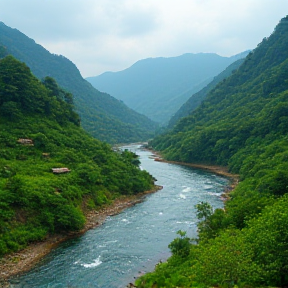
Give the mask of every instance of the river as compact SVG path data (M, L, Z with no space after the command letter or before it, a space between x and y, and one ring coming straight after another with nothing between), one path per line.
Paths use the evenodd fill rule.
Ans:
M228 182L226 178L189 167L161 162L154 161L151 157L151 152L140 149L140 145L133 145L125 147L140 155L141 168L146 170L157 179L156 184L162 185L163 189L153 194L148 195L143 202L125 210L117 216L108 217L103 225L89 231L80 237L63 243L42 260L36 267L27 273L11 280L11 287L18 288L95 288L116 288L124 287L130 282L134 282L134 278L145 272L152 271L158 262L166 260L170 254L168 245L176 236L178 230L187 231L187 236L192 238L197 236L196 228L197 219L195 215L195 205L201 201L207 201L215 208L223 207L220 196Z

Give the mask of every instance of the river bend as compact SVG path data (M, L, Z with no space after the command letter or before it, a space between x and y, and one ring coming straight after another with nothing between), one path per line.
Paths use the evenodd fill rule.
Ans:
M139 155L141 162L141 168L146 170L158 180L156 184L164 186L162 190L147 196L143 202L127 209L118 215L108 218L102 226L90 230L80 237L63 243L42 260L36 267L29 272L19 277L11 279L11 287L18 288L86 288L94 287L101 288L120 288L131 282L142 273L153 270L158 262L167 259L170 255L168 245L176 236L176 232L181 229L187 232L188 237L196 237L196 226L197 220L194 206L201 201L208 201L215 209L223 206L220 196L228 182L226 178L189 167L161 162L157 162L151 159L151 151L141 150L139 145L126 146Z

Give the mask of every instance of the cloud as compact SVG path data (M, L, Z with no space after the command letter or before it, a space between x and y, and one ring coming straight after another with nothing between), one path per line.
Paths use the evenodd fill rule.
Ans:
M19 0L13 0L13 5L9 4L12 1L6 0L1 0L1 2L6 2L1 8L1 16L3 19L3 14L9 15L7 24L13 19L14 26L17 25L18 30L31 31L34 37L41 39L52 40L56 41L70 39L80 39L88 37L95 34L101 34L106 32L107 17L103 14L101 5L95 6L93 1L65 0L58 1L56 0L42 0L44 1L32 0L25 1Z
M269 35L288 9L288 0L273 1L269 0L171 0L96 0L25 0L0 0L0 21L11 27L16 28L53 53L64 55L76 64L84 76L91 76L110 70L115 71L124 69L131 65L139 59L162 56L167 57L180 55L185 53L214 52L224 56L229 56L255 47L265 37Z
M53 0L47 1L31 0L27 1L19 0L13 0L13 5L9 4L12 0L0 0L3 4L1 14L11 15L13 19L13 23L17 25L18 29L33 31L34 36L40 39L53 40L82 39L104 35L118 35L123 37L132 36L138 37L153 30L156 26L155 13L141 5L135 5L133 1L117 0L119 1L101 0L96 1L88 0Z

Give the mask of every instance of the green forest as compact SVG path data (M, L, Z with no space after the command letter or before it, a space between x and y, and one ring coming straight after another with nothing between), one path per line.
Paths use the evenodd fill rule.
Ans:
M75 109L81 118L81 126L94 137L100 140L111 144L120 143L129 143L143 141L153 138L154 133L158 126L155 122L127 107L123 102L116 99L107 93L103 93L94 88L91 84L84 80L76 66L68 59L61 55L52 54L43 47L19 31L11 28L0 22L0 44L6 48L6 52L27 65L35 76L42 79L48 76L54 78L61 87L73 94L75 105Z
M85 223L85 213L92 209L97 209L103 205L108 204L121 195L132 195L151 189L154 185L152 176L138 167L139 163L135 154L127 151L118 151L114 152L111 146L92 137L80 127L80 117L74 110L73 95L60 87L52 77L46 77L41 81L35 77L27 66L9 55L0 60L0 208L0 255L19 250L25 247L31 242L45 239L46 235L62 232L77 231L82 228ZM0 52L2 57L8 54L2 46ZM58 168L67 173L56 173Z
M214 77L214 78L209 84L199 91L191 96L170 119L168 125L168 129L171 129L177 122L180 119L187 116L193 112L203 101L206 97L209 92L220 82L232 74L233 71L239 68L239 67L243 62L245 58L243 60L243 58L236 61L231 64L223 71L218 75Z
M288 15L279 22L271 35L263 40L245 59L234 63L219 75L207 86L189 99L175 115L166 131L149 142L148 146L162 155L167 160L198 164L228 166L229 172L239 175L239 185L231 191L223 209L214 209L208 202L200 202L195 207L198 220L198 237L193 239L184 231L179 230L169 246L172 255L167 262L157 264L154 272L148 273L136 280L135 285L140 288L205 287L241 288L258 287L288 287L288 68ZM124 196L136 195L154 187L154 178L147 172L140 169L137 155L128 151L115 150L111 145L100 141L119 143L145 140L153 136L157 125L146 117L133 111L111 96L96 90L82 78L74 64L63 56L53 55L18 31L0 23L1 36L0 53L0 257L27 247L31 243L44 240L47 236L62 233L67 234L81 230L85 226L87 212L101 208Z
M202 202L196 205L198 220L198 239L190 239L184 231L178 231L178 237L169 245L172 255L167 262L157 265L155 272L147 274L136 281L137 287L288 287L288 194L288 38L288 16L281 20L271 35L263 40L246 58L242 65L210 91L199 107L188 116L178 121L171 131L157 137L149 143L152 148L159 151L166 159L194 163L216 164L229 167L230 172L240 175L240 183L230 194L230 198L225 204L225 209L213 209L209 203Z

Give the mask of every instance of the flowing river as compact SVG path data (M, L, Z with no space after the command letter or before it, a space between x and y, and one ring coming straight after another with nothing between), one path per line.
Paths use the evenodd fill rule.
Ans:
M11 288L87 288L94 287L112 288L124 287L130 282L134 282L134 278L148 271L152 271L157 263L167 259L170 254L168 245L176 236L178 230L187 231L187 237L196 237L197 224L195 205L201 201L208 201L215 209L223 206L220 196L228 182L226 178L217 176L213 174L185 166L153 161L151 157L151 152L140 149L139 144L125 147L140 155L141 167L146 170L157 179L156 184L162 185L163 189L153 194L148 195L143 202L125 210L117 216L108 217L103 225L89 231L80 237L67 241L54 250L29 272L11 280Z

